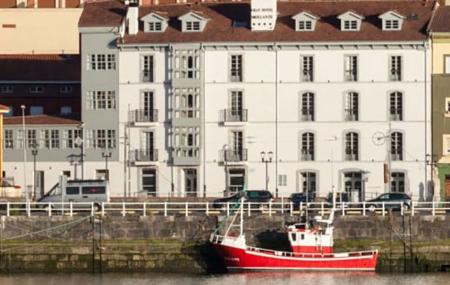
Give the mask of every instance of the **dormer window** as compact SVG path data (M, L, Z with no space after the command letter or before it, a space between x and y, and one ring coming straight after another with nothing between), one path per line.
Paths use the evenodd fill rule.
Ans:
M148 30L154 32L158 32L162 31L162 23L160 22L148 22Z
M342 14L337 17L340 21L341 31L359 31L361 28L362 20L365 18L353 11L349 11L347 12Z
M200 22L198 21L190 21L186 22L186 31L200 31Z
M382 21L382 30L385 31L399 31L402 29L402 25L405 18L404 16L400 14L395 11L389 11L385 13L379 16L379 17Z
M183 15L178 18L181 22L181 26L182 32L201 32L205 29L208 19L203 13L195 11L191 11Z
M144 32L151 32L155 33L164 32L168 26L168 22L169 18L162 12L153 12L141 18L141 22L143 20Z
M295 21L295 27L296 31L314 31L316 23L319 18L312 14L308 12L302 12L300 13L295 15L291 18Z

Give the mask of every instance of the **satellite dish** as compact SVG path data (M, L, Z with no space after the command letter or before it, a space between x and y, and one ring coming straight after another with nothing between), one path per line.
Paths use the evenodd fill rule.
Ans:
M382 132L375 132L372 137L372 141L374 144L375 145L380 146L378 145L383 145L386 141L386 135Z

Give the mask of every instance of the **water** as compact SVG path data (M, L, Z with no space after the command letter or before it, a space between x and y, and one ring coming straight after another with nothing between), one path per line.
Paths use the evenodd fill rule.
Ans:
M56 285L137 285L145 284L166 285L208 285L212 284L225 285L304 285L302 284L311 285L317 284L330 285L358 285L362 284L379 285L388 285L392 284L399 285L423 284L430 285L450 285L450 273L416 274L387 274L365 273L238 273L213 276L209 275L194 275L143 273L123 274L125 273L108 273L106 274L29 274L0 275L0 285L33 285L37 284Z

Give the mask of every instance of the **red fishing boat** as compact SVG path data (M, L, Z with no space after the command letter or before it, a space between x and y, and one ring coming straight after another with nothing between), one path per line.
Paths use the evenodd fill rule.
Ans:
M378 254L378 250L333 253L333 232L334 228L332 224L334 213L333 209L328 220L324 220L317 218L309 222L291 225L287 229L287 233L291 248L291 251L279 251L248 246L243 231L243 203L234 216L224 235L217 234L217 231L211 235L210 241L217 250L228 270L234 271L239 270L300 270L341 271L375 271ZM240 212L240 225L235 225L236 219ZM238 226L240 228L238 233L232 229Z

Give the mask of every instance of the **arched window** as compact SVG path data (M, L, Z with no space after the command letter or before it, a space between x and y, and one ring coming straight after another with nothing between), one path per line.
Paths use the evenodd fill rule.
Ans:
M307 132L302 134L301 145L301 160L307 161L311 161L314 160L314 134L310 132Z
M351 160L351 161L355 160L359 160L359 149L358 145L359 141L358 133L354 132L347 132L345 136L345 160Z
M393 132L391 135L391 159L394 160L403 160L403 134L399 132Z
M354 92L347 92L345 96L345 108L344 106L345 120L348 121L358 121L359 117L359 112L358 108L359 102L359 98L358 93Z

